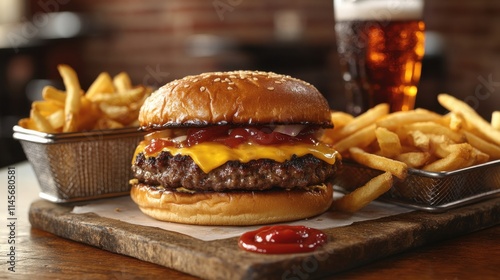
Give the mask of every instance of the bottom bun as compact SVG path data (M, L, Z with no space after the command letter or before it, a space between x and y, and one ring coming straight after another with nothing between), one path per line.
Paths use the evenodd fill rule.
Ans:
M333 199L333 189L331 185L320 185L308 188L311 190L294 190L234 192L222 193L214 192L192 193L176 192L154 189L145 184L132 184L131 197L144 214L159 220L186 224L207 225L232 225L239 226L265 224L298 220L318 215L324 212L331 206Z

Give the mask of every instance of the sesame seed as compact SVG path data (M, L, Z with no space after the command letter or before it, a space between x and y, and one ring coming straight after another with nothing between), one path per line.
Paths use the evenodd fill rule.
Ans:
M232 90L233 88L229 86L230 87L227 87L228 90Z
M201 93L202 92L206 90L207 89L203 86L201 87L200 88Z
M220 82L222 80L220 78L216 78L215 80L214 78L214 82Z
M257 81L259 79L257 77L253 77L253 80Z
M194 83L198 82L198 79L194 79L193 82L196 82Z
M281 84L282 82L277 80L273 81L277 84Z
M188 88L189 86L189 84L185 84L184 87L184 88Z
M272 91L273 89L274 91L274 87L268 87L267 89Z

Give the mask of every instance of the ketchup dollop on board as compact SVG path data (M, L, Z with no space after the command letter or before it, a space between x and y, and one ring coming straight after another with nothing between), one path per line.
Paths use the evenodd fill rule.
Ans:
M327 242L327 235L320 230L304 226L277 225L275 226L265 226L257 230L244 233L239 239L238 244L241 249L256 253L269 254L278 254L301 253L314 251L318 247Z

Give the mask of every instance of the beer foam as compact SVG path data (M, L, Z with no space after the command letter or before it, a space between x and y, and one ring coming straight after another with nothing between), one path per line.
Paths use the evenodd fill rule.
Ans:
M409 20L422 19L423 11L423 0L334 0L334 12L336 21L359 20L391 21L398 20Z

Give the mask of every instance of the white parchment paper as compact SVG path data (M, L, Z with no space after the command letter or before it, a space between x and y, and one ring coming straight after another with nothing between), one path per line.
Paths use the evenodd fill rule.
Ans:
M74 207L72 213L79 214L92 212L102 217L118 220L132 224L144 226L154 227L187 235L201 240L208 241L239 236L245 232L262 227L263 226L204 226L188 225L159 221L143 214L129 196L100 200L87 205ZM324 229L349 225L355 222L362 221L371 220L412 211L410 209L374 201L362 210L352 214L337 212L328 212L316 217L309 219L286 223L290 225L302 225L319 229ZM340 194L335 195L336 199Z

